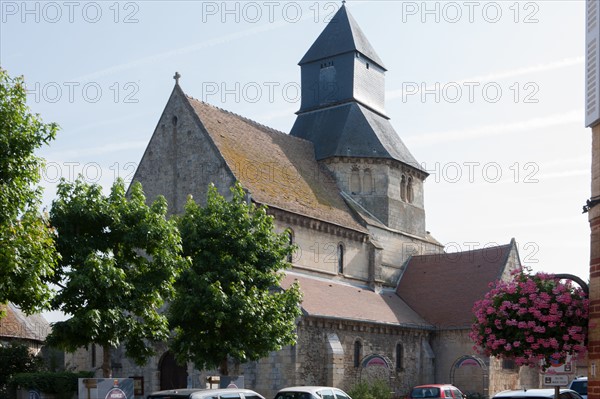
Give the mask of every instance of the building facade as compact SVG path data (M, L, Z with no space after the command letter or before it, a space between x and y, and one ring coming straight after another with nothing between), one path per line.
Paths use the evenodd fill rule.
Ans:
M302 103L295 123L288 135L186 95L177 80L133 179L142 183L149 202L159 195L167 197L171 213L180 213L189 195L202 205L209 185L213 183L226 198L233 183L240 182L253 202L267 206L278 231L290 231L290 241L299 247L283 285L298 281L303 292L303 316L298 322L298 342L259 361L232 367L246 386L272 398L278 389L293 385L329 385L348 390L360 381L384 380L397 397L405 395L412 386L423 383L453 383L468 393L487 395L503 388L539 385L539 378L476 354L468 337L474 301L484 296L490 282L506 277L521 264L515 242L479 250L446 254L443 247L425 228L424 183L428 175L396 133L384 109L385 66L344 4L301 60ZM113 376L143 377L145 392L186 386L203 388L214 381L215 370L195 370L192 365L177 366L165 343L157 346L157 355L141 368L126 359L121 348L114 350ZM66 360L72 367L94 369L89 351L81 350Z

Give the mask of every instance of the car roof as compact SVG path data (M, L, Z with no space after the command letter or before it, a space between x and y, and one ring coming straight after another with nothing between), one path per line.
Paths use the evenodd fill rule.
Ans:
M277 392L289 392L293 391L308 392L314 392L323 389L334 389L342 391L341 389L335 387L323 386L295 386L291 387L287 387L280 390Z
M555 391L552 387L547 389L538 389L516 390L512 390L504 391L500 392L493 396L493 398L510 398L515 397L519 398L536 397L544 397L553 398ZM570 392L577 393L571 389L561 388L559 393Z
M180 389L166 390L154 392L149 396L166 396L170 395L185 396L197 393L199 394L194 396L215 396L227 394L238 393L242 393L250 395L257 395L262 398L262 396L254 391L248 389L238 388L207 389L195 388L197 389Z
M454 385L450 384L426 384L424 385L420 385L412 387L415 388L425 388L438 387L436 388L449 387L456 388Z

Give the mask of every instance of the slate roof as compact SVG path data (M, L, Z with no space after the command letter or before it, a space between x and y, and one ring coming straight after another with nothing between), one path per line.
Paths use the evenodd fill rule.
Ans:
M41 314L36 314L29 316L25 315L18 307L11 303L5 305L0 305L0 310L4 311L5 315L0 320L0 338L22 339L43 342L51 329L50 325Z
M349 157L381 158L394 159L421 171L427 173L410 152L394 129L389 120L356 102L350 102L339 106L327 108L305 113L298 115L290 134L313 142L316 150L315 155L318 160L336 156Z
M398 284L396 292L407 304L430 323L439 328L465 328L471 325L473 320L472 309L475 302L483 297L489 289L489 283L495 281L500 278L506 266L511 251L515 245L514 240L510 244L482 249L453 253L448 253L414 256L410 258Z
M314 61L344 53L358 51L375 63L385 69L385 66L352 16L343 4L298 64L301 65Z
M315 161L313 143L286 134L235 114L186 96L190 105L236 178L251 195L256 202L338 225L361 232L366 233L366 229L355 220L352 213L343 199L331 173Z
M288 271L282 283L283 288L289 287L294 280L298 281L302 292L304 293L302 307L305 313L310 316L333 318L341 318L350 320L428 329L433 327L407 305L401 298L392 291L385 291L377 293L364 286L358 286L329 279L312 276L296 272Z

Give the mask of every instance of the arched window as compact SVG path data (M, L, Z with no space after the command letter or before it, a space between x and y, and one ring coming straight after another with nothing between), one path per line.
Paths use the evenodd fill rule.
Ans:
M288 243L291 247L294 243L294 238L293 231L290 229L287 230L288 238ZM287 257L287 261L290 263L292 263L293 259L293 255L291 252Z
M397 343L396 348L396 369L398 370L402 370L403 368L403 361L404 355L403 346L401 343Z
M344 248L343 244L339 243L337 249L338 273L343 275L344 271Z
M405 175L403 175L401 176L400 189L400 193L401 199L402 201L406 201L406 184L407 184Z
M365 169L363 175L363 191L364 193L369 194L373 193L373 185L372 174L370 170L371 169Z
M407 199L409 203L412 203L414 199L413 182L412 176L408 178L407 189Z
M360 366L360 362L362 355L362 343L358 340L356 340L354 344L354 367L357 368Z
M354 167L351 172L350 183L350 192L353 194L357 194L361 192L360 187L360 176L358 168Z

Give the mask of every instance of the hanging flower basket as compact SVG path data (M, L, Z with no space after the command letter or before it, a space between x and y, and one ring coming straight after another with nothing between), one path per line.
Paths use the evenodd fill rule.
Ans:
M474 349L479 353L506 359L513 359L517 365L541 366L544 370L552 364L564 362L568 354L576 358L586 352L585 342L587 338L588 306L589 301L581 288L575 287L569 282L563 282L549 274L539 273L531 275L522 270L517 270L513 275L513 281L499 281L490 284L490 290L483 299L475 303L473 310L475 317L469 336L475 343Z

